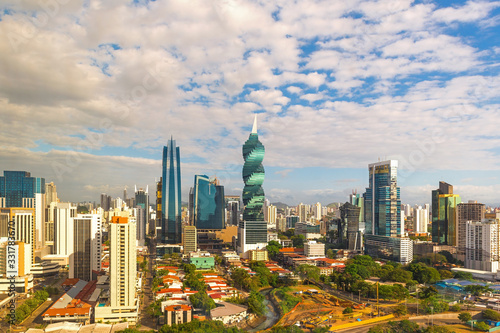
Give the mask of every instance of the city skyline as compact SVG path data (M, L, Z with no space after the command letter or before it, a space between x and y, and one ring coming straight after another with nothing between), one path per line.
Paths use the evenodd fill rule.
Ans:
M0 28L7 32L0 40L5 66L0 73L0 111L3 121L0 125L0 169L27 172L55 183L63 201L97 201L102 191L116 197L136 183L154 187L161 173L161 148L173 134L183 151L182 198L185 202L194 174L218 176L228 195L242 193L240 145L245 141L254 114L259 114L259 137L266 147L266 196L273 202L281 201L287 204L345 202L353 188L362 194L366 185L366 165L378 160L399 160L398 184L403 203L430 203L432 190L439 181L449 182L461 198L499 207L500 180L497 175L500 164L500 141L495 124L499 114L497 91L500 86L498 28L499 3L482 1L428 2L395 1L312 2L256 4L248 1L212 3L199 2L196 6L174 1L169 3L138 1L129 4L103 3L90 5L60 4L49 12L39 5L6 1L0 6Z

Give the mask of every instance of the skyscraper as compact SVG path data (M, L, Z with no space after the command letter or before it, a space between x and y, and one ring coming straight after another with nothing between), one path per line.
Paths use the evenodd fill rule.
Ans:
M0 176L0 208L4 207L33 208L34 210L33 222L34 232L33 243L31 243L33 252L42 249L45 245L45 178L31 177L31 173L24 171L4 171L4 176Z
M182 241L181 235L182 231L181 218L181 180L180 157L180 149L176 145L176 141L171 138L163 149L162 166L162 176L161 180L162 184L161 203L161 228L159 238L159 242L165 244L180 244Z
M408 238L404 237L404 228L401 217L401 210L400 189L397 185L397 175L398 161L394 160L390 160L381 162L369 164L369 185L364 195L365 223L365 245L366 253L371 256L392 260L405 264L413 261L413 242Z
M101 252L102 228L101 215L97 214L79 214L74 219L73 237L74 241L74 253L70 255L69 264L69 278L78 278L88 282L95 279L93 271L100 271L101 267Z
M193 209L192 213L194 226L198 229L225 229L225 210L224 187L219 184L217 179L211 179L205 175L195 175L194 179L193 198Z
M366 234L394 237L401 235L403 231L401 227L401 208L400 189L397 185L397 175L398 161L394 160L390 160L376 163L369 164L369 186L366 190L364 197L365 210Z
M146 227L149 222L149 204L148 185L145 190L141 188L138 191L135 185L135 203L136 207L142 208L138 214L142 215L137 217L137 239L140 245L144 244L146 233Z
M461 203L457 205L458 215L457 233L460 237L457 237L457 249L459 255L465 255L466 247L466 238L461 236L466 234L468 221L477 222L481 222L485 217L485 205L474 201L470 201L467 203Z
M238 243L239 251L245 253L249 250L251 250L263 247L267 244L267 225L264 220L263 205L265 197L262 186L265 174L262 163L265 150L263 144L259 141L257 131L257 117L255 118L252 131L248 139L244 144L242 150L244 161L242 174L244 183L244 187L242 195L244 209L243 210L243 221L239 222Z
M432 191L432 241L444 245L457 246L458 230L457 226L458 222L457 205L462 202L459 195L453 193L453 186L440 180L439 189Z

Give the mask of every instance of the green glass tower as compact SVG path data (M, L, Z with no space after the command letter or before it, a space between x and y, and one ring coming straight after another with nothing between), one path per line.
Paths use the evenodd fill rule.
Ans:
M240 229L238 241L242 252L246 252L246 250L258 248L258 244L267 244L267 225L264 220L263 207L265 196L262 186L265 175L264 168L262 164L265 151L263 144L259 141L257 131L257 118L255 117L253 128L248 140L244 143L242 151L243 153L244 162L242 174L244 183L245 183L242 195L244 208L243 213L243 220L240 224Z
M432 191L432 241L442 245L458 246L458 237L465 237L465 235L458 235L458 217L457 206L461 203L461 199L459 195L453 193L453 186L445 182L439 182L439 189Z

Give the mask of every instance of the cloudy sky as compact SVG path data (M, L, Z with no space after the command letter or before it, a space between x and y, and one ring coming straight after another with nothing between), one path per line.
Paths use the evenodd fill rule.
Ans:
M240 1L236 0L164 1L94 1L62 0L32 1L3 0L0 6L0 170L23 170L56 183L62 201L97 201L101 192L120 197L125 186L152 187L161 172L162 147L172 135L181 149L183 195L185 200L195 174L218 175L228 194L241 194L241 147L250 132L254 114L258 114L260 139L266 148L264 189L270 200L289 204L344 201L353 188L362 193L368 182L367 164L386 159L398 159L402 201L409 204L430 202L430 192L442 180L452 184L464 200L476 200L500 207L500 110L499 105L500 1L410 1L404 0L350 1Z

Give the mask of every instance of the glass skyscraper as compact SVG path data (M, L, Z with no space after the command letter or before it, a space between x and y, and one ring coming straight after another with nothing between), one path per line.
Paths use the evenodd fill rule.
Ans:
M21 171L4 171L4 176L0 178L0 207L26 207L33 208L32 204L30 204L23 200L28 198L33 199L35 198L35 194L45 194L45 179L32 177L29 172Z
M171 138L163 149L162 166L162 173L161 214L161 228L159 236L159 242L163 244L180 244L182 241L181 232L182 234L181 215L181 180L180 157L180 150L176 145L176 141Z
M194 225L198 230L203 229L225 229L225 210L224 187L218 184L217 178L212 180L206 175L195 175L193 194L193 217Z
M267 224L264 220L263 206L265 197L262 186L265 174L262 163L265 151L263 144L259 141L257 131L257 118L255 117L253 128L248 140L244 144L242 150L244 160L244 164L242 174L244 183L245 183L242 196L243 204L244 208L243 213L243 221L240 222L240 231L238 241L242 252L246 252L248 247L245 245L259 244L263 244L267 243Z
M398 161L394 160L387 161L369 164L369 185L364 196L365 222L365 233L368 235L376 235L394 237L400 236L403 232L401 222L401 208L400 189L397 185L397 175Z
M432 241L440 244L454 246L458 246L458 217L457 206L461 203L461 199L459 195L453 193L453 186L445 182L439 182L439 189L432 191ZM465 237L465 235L460 235L461 237Z

